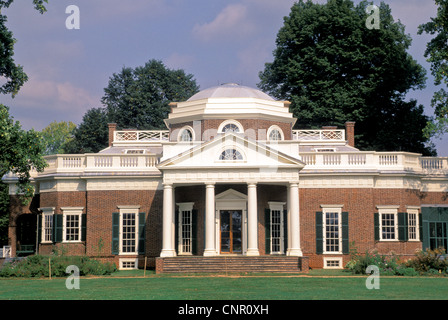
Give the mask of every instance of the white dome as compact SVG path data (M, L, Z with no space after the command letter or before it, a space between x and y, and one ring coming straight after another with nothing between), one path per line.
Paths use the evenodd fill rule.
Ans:
M219 86L209 88L201 91L189 98L187 101L192 101L211 98L255 98L274 101L272 97L257 89L239 85L234 83L226 83Z

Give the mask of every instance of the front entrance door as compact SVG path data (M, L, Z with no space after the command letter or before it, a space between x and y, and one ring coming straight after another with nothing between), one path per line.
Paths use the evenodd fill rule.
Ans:
M220 226L221 248L220 252L224 254L229 253L242 254L242 210L220 210Z

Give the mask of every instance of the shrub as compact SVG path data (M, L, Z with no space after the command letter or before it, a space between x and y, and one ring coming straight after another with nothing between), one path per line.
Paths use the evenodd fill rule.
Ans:
M75 265L79 268L81 276L88 275L107 275L117 271L115 264L111 263L105 263L83 256L50 256L34 255L23 259L17 260L13 260L4 264L0 271L0 277L49 277L49 261L51 268L51 276L56 277L64 277L68 275L66 272L66 268L71 265Z
M428 248L424 252L423 250L416 253L416 258L409 260L404 264L408 267L411 267L421 274L433 274L448 273L448 261L444 258L445 250L444 248L439 248L432 250Z
M360 255L356 254L352 256L351 260L347 263L346 268L355 274L366 274L366 270L368 266L373 265L377 266L379 268L380 274L387 275L392 275L396 274L397 269L399 266L398 262L398 258L394 255L390 256L380 255L375 251L373 252L366 252L365 255Z

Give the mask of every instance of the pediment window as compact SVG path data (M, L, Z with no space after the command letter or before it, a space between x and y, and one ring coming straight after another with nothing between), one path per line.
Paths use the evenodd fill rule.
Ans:
M243 160L243 156L242 155L238 150L234 149L225 149L221 154L219 160L228 161Z

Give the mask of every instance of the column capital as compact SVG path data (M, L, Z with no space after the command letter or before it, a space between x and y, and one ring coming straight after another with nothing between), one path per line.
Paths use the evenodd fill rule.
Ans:
M206 188L214 188L215 186L215 182L206 182L205 184Z
M256 187L258 183L259 182L247 182L248 187Z

